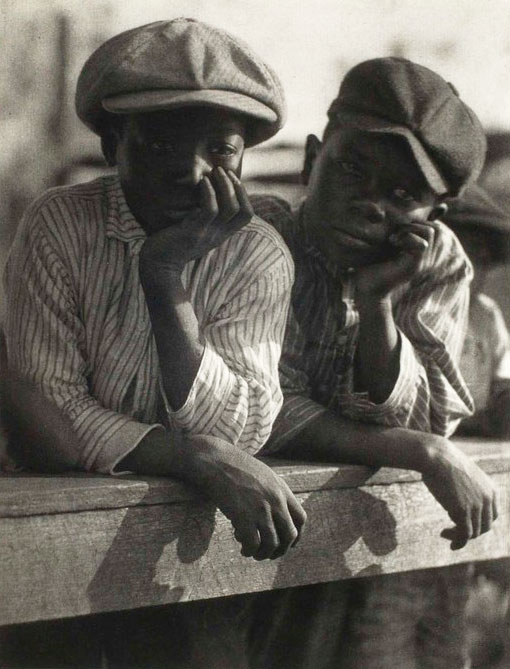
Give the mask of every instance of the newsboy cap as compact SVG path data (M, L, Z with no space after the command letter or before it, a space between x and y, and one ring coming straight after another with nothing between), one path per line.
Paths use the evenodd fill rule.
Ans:
M246 145L253 145L272 137L282 126L285 119L285 104L282 86L276 74L240 40L221 30L193 19L179 18L169 21L159 21L129 30L115 36L104 43L91 55L84 65L78 78L75 101L78 117L93 131L100 135L106 116L105 112L120 114L175 109L190 106L206 106L220 108L248 116L251 121Z
M368 60L357 65L348 72L342 83L337 97L330 106L328 113L330 122L343 124L364 131L399 135L405 138L424 177L435 192L441 194L458 195L467 184L476 179L483 166L486 148L486 138L480 122L474 113L460 98L455 88L432 70L405 59L388 57Z

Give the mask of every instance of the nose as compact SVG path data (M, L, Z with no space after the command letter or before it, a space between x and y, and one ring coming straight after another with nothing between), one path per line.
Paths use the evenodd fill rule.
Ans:
M199 150L197 150L184 157L178 163L172 170L172 181L176 184L182 185L195 186L201 181L203 177L211 173L213 166Z
M385 209L381 203L368 200L357 200L352 203L352 209L365 220L375 224L384 222L386 217Z

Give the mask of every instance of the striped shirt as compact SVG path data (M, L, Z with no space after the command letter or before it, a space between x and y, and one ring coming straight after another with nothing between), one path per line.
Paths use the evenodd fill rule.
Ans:
M294 260L296 277L280 366L280 380L284 394L284 405L275 424L271 441L264 450L273 451L299 432L307 422L328 409L356 420L409 428L445 435L452 434L460 418L472 413L473 405L468 389L459 371L458 363L467 325L471 265L457 239L445 225L439 223L430 267L418 274L393 296L394 315L400 338L400 372L392 392L385 402L377 404L370 401L368 394L354 391L354 359L358 337L358 315L355 304L353 275L327 261L313 244L303 225L302 217L277 198L258 196L252 200L257 214L274 225L289 246Z
M159 365L147 307L138 274L139 252L147 235L129 211L117 175L74 186L51 189L30 206L19 227L6 266L7 313L6 334L9 364L37 384L71 421L77 437L78 461L87 470L111 473L116 465L150 430L162 427ZM187 264L181 278L195 312L205 344L203 358L185 405L168 415L170 425L190 434L209 434L223 438L252 454L262 448L283 401L278 379L278 365L293 278L292 258L276 231L256 217L249 224L204 257Z

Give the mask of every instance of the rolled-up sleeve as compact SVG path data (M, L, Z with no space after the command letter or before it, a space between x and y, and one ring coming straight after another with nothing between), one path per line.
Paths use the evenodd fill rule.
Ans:
M219 253L236 259L235 269L231 266L222 278L221 301L201 328L205 343L205 349L199 370L186 401L180 409L169 413L171 423L189 434L209 434L225 439L251 454L257 453L269 437L273 423L282 405L282 395L278 374L278 367L289 305L294 272L292 260L279 235L260 222L267 234L249 230L232 238L210 261L229 268L229 261L220 261ZM211 296L211 304L218 302L216 296Z
M394 311L401 342L399 376L392 392L384 404L371 403L366 394L353 394L342 397L342 413L356 419L425 431L447 436L451 435L461 419L472 414L474 408L472 399L459 368L459 360L466 332L469 307L469 284L472 277L471 265L457 239L443 224L438 224L434 253L428 269L413 281L397 300Z

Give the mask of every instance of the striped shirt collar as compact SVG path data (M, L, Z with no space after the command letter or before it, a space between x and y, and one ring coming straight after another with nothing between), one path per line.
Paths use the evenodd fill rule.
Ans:
M125 198L118 175L113 175L105 178L106 216L105 220L106 232L106 236L110 238L114 238L132 245L133 251L138 251L141 245L140 243L133 244L139 240L144 240L147 236L145 231L130 210Z

